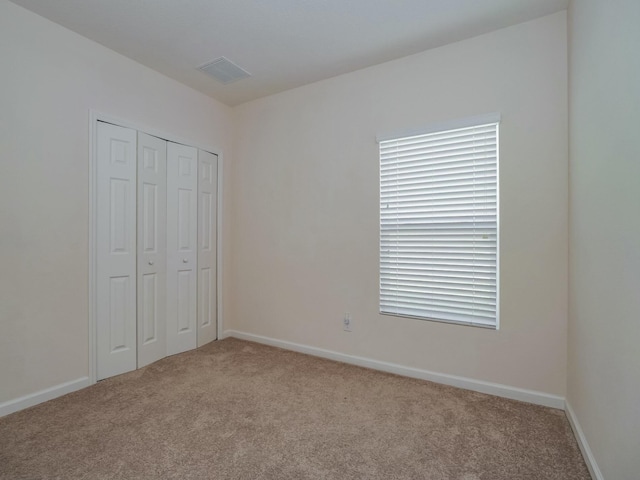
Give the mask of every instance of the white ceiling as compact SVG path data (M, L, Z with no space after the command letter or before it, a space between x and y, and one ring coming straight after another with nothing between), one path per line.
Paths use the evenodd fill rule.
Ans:
M54 0L12 0L13 2L223 102L232 106L257 98L467 38L566 9L567 0ZM195 68L222 55L254 75L229 85L222 85Z

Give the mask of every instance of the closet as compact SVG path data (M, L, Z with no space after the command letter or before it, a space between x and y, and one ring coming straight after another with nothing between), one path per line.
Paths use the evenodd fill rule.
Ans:
M194 147L165 140L136 130L98 121L96 128L96 171L95 194L96 256L95 274L96 359L98 380L139 368L165 357L195 348L216 339L217 319L216 291L217 185L217 155Z

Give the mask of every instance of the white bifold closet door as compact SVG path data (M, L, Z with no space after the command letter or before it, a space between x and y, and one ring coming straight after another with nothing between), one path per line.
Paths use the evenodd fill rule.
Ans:
M166 356L166 308L165 304L166 292L166 213L167 191L167 142L159 138L138 132L137 221L138 237L137 263L137 367L141 368Z
M198 152L196 148L169 142L167 148L167 295L166 302L167 324L167 354L170 355L196 348L197 342L197 224Z
M199 157L199 167L198 171L199 181L198 189L199 203L198 240L198 322L197 343L198 347L217 339L217 266L217 239L217 155L201 150L197 153Z
M136 131L98 121L97 128L97 142L96 225L97 240L96 271L96 290L97 378L101 379L136 369L136 169L137 162Z
M96 220L96 292L95 296L97 380L140 368L167 356L192 349L217 339L217 156L195 148L171 142L135 130L98 121L96 132L96 185L94 201Z

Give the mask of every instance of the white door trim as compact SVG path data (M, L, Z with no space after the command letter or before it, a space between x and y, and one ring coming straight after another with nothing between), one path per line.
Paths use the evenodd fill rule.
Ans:
M218 156L218 200L217 217L218 221L217 236L217 293L218 301L217 310L218 338L221 338L224 331L222 285L223 272L222 255L223 242L222 238L223 210L223 168L224 158L222 148L193 141L108 114L90 108L89 113L89 186L88 190L89 216L89 270L88 275L89 297L88 326L89 385L95 384L97 376L97 343L96 332L97 308L96 304L97 270L97 223L96 219L97 209L96 197L97 191L97 122L100 121L132 129L176 143L192 146L209 152Z

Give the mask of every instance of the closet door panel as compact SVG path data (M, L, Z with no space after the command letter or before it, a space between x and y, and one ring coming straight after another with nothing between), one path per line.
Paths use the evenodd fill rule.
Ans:
M137 224L138 232L137 263L138 301L137 308L138 320L137 324L138 340L138 369L166 356L166 312L165 303L166 277L166 218L167 182L167 141L139 132L138 137L138 219Z
M197 198L198 176L197 149L168 141L167 148L167 284L166 297L167 327L167 353L170 355L196 348L197 340L197 224Z
M102 379L136 369L136 131L102 122L97 122L97 217L96 290L97 380Z
M217 156L208 152L199 150L199 175L198 194L199 198L198 243L198 320L197 345L201 346L217 338L217 160Z

